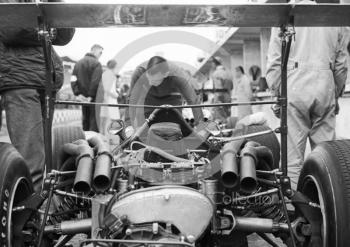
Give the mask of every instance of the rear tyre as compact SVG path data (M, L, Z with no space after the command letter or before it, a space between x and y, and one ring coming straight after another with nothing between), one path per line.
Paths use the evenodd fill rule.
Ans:
M58 170L60 170L62 165L69 156L62 149L64 144L73 142L80 139L85 139L85 134L81 127L77 126L59 126L61 127L57 127L53 128L53 135L52 133L53 143L52 147L53 149L53 169Z
M279 142L275 133L271 133L263 135L248 138L248 140L256 142L263 146L265 146L271 150L273 154L273 160L274 160L272 169L276 169L279 168L280 154L280 146ZM263 131L271 130L270 128L265 125L253 125L249 126L245 126L245 127L241 129L237 129L232 132L232 136L234 137L249 134L255 133Z
M28 167L27 167L23 158L11 144L5 143L0 143L0 204L1 208L0 213L1 222L0 227L0 232L1 236L0 241L0 246L15 247L27 246L23 242L18 236L14 236L14 227L20 225L19 223L22 215L21 211L13 212L13 208L15 208L17 204L28 198L34 191L33 186Z
M350 240L349 236L350 230L350 155L350 140L341 140L337 141L324 142L315 148L305 161L298 182L298 190L314 202L321 206L320 215L320 223L321 227L317 242L310 238L306 240L303 246L317 246L324 247L328 246L341 247L345 247L350 246Z

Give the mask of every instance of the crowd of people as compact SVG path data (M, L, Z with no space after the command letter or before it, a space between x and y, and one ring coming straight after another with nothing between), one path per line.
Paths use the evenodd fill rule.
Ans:
M103 50L102 46L95 44L87 54L75 64L73 75L76 80L72 81L72 91L82 101L112 104L124 103L147 105L173 104L178 106L186 101L187 104L245 102L254 100L253 92L259 91L260 71L259 66L252 66L248 77L242 66L237 66L233 73L222 64L221 57L211 57L211 68L207 75L207 80L199 81L189 72L160 56L155 56L149 59L148 63L142 64L135 69L129 84L120 85L116 59L108 60L104 70L99 60ZM147 117L150 113L151 109L142 109L143 113L139 114L139 109L135 108L126 109L117 107L99 106L82 106L82 125L84 131L96 131L106 135L108 127L113 119L123 119L131 126L130 117L137 116ZM237 121L253 113L251 105L245 105L236 107L220 106L207 109L206 119L210 119L225 124L233 118ZM192 125L197 124L202 117L203 113L195 109L189 119ZM138 126L141 120L137 119Z

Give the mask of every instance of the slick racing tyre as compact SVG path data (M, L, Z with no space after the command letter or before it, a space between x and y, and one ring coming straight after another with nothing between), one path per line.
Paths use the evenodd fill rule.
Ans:
M302 192L307 197L312 201L320 205L320 209L315 217L320 221L314 225L311 222L311 228L319 226L318 234L314 234L313 237L306 237L306 240L302 246L339 247L346 247L350 246L350 190L350 140L339 140L322 143L315 148L305 161L298 182L298 191Z
M30 246L25 244L23 238L15 235L15 227L18 226L24 225L23 218L23 211L13 211L17 204L28 198L33 192L33 186L29 171L23 158L11 144L5 143L0 143L0 203L1 207L0 214L1 219L0 228L1 233L0 240L0 246L15 247ZM18 231L22 230L20 227Z
M58 170L60 170L61 167L64 162L68 157L68 155L63 152L62 148L64 144L73 142L80 139L85 139L85 134L81 127L77 126L59 126L61 127L57 127L53 128L52 139L53 139L52 150L53 148L52 154L53 152L53 169Z
M280 154L280 146L279 142L275 133L271 133L263 135L247 138L248 140L256 142L263 146L265 146L271 150L273 154L273 160L274 158L273 167L270 169L275 169L279 168ZM270 128L264 125L252 125L250 126L246 126L243 128L234 130L232 133L233 137L250 134L264 131L271 130Z

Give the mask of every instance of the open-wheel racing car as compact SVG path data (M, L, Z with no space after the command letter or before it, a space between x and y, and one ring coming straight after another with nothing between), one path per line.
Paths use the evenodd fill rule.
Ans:
M86 234L77 241L83 246L246 246L246 235L257 233L273 246L278 246L271 238L269 233L282 240L287 246L325 246L350 247L350 141L344 140L325 142L316 147L304 162L296 191L292 189L287 174L287 108L287 67L288 55L293 33L293 25L310 26L348 25L348 6L319 6L279 4L245 5L230 4L226 5L176 5L162 3L157 5L141 5L137 12L147 13L148 25L159 26L206 24L193 22L191 14L210 9L222 14L222 18L210 19L208 24L236 26L281 26L282 54L281 95L278 100L258 103L279 103L281 107L281 127L273 131L264 126L248 126L242 129L222 129L214 123L208 122L194 129L189 126L176 108L169 106L157 107L146 121L127 139L125 135L123 122L117 121L111 125L110 132L121 137L122 143L112 150L98 135L85 140L84 132L76 127L62 127L51 130L50 121L45 121L46 156L47 170L41 193L33 193L33 187L26 163L11 144L0 143L0 218L0 246L16 247L29 246L65 246L75 235ZM0 26L35 26L39 14L39 32L45 53L48 79L45 101L45 115L48 119L54 103L50 90L51 76L50 49L51 45L49 27L61 27L82 26L133 25L128 22L122 23L117 13L129 10L128 4L89 5L79 4L75 5L37 3L33 4L1 4L2 16L14 21L0 23ZM13 18L13 14L5 10L13 10L14 6L23 15L19 18ZM281 133L281 153L280 145L275 132Z
M2 160L1 176L2 230L4 244L8 246L37 246L39 240L46 246L64 246L75 234L84 233L90 238L81 239L81 245L108 246L245 246L245 235L256 232L268 241L272 241L266 233L273 233L291 247L294 240L297 246L347 246L349 239L347 235L348 197L342 184L347 182L349 156L346 151L350 144L347 140L325 143L316 148L305 162L298 186L298 191L287 191L291 196L286 200L283 191L282 173L278 170L280 146L276 136L267 126L249 126L243 129L231 130L220 130L214 123L207 123L195 130L190 127L176 109L161 108L155 111L131 138L125 138L122 121L113 122L110 132L119 135L123 141L111 153L108 144L97 136L85 141L83 132L78 127L62 127L54 129L55 169L48 173L42 194L32 194L32 185L25 163L10 144L1 144ZM294 205L295 210L288 210L286 204Z

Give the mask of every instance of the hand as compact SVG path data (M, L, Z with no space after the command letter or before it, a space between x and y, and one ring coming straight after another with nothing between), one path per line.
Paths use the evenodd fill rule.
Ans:
M135 131L133 127L131 126L127 126L125 129L125 134L127 138L131 137L134 133Z
M281 110L281 106L278 104L276 104L271 107L271 108L274 114L277 118L280 118Z

